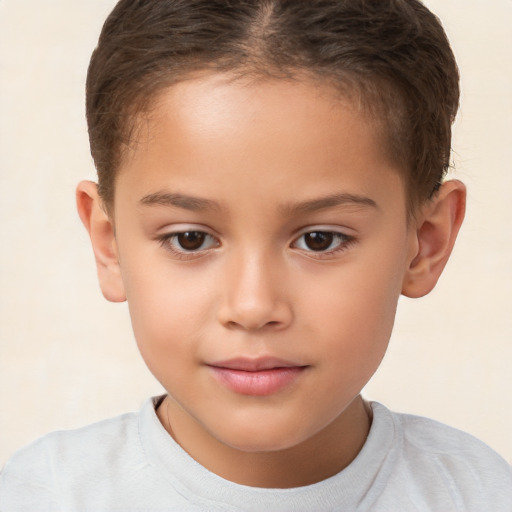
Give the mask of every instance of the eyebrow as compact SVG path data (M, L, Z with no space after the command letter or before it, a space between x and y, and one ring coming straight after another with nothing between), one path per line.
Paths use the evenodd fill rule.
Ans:
M221 210L220 206L217 202L207 199L185 195L180 193L156 192L144 196L140 201L141 204L149 206L167 206L176 207L192 211Z
M345 193L339 193L298 203L289 204L282 207L283 212L287 215L291 216L310 213L325 209L347 205L353 205L378 209L377 203L372 199L368 197Z
M286 204L281 206L280 209L284 215L291 216L310 213L325 209L347 205L353 205L374 208L378 208L377 204L373 199L363 196L345 193L338 193L319 198L297 203ZM148 206L167 206L176 207L191 211L219 211L222 209L219 203L212 200L178 193L162 192L156 192L144 196L140 201L141 204Z

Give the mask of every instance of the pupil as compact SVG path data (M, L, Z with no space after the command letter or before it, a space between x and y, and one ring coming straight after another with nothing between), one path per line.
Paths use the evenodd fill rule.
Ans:
M200 248L204 242L205 237L205 233L194 231L189 232L185 232L178 235L178 241L180 245L183 249L190 250L196 250Z
M328 249L332 245L334 234L327 232L313 232L305 234L305 242L308 248L314 251L320 251Z

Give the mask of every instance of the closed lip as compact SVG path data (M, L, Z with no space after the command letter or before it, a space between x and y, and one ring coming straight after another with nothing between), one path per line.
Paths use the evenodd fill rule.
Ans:
M262 397L274 394L293 385L309 366L273 357L261 357L256 359L246 358L237 358L216 362L208 365L217 381L233 392L243 395L249 395Z
M307 365L289 361L283 359L272 357L261 357L257 358L237 358L209 363L208 366L221 369L235 370L249 372L257 372L282 368L305 368Z

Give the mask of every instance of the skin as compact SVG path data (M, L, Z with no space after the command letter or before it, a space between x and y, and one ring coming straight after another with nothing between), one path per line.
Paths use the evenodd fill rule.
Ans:
M79 213L92 238L102 291L110 301L128 301L136 340L145 363L170 394L157 412L164 427L193 458L218 475L241 484L264 487L291 487L315 483L336 473L348 465L362 448L371 424L371 412L359 394L381 362L389 340L400 293L414 297L428 293L435 284L449 256L464 213L465 186L456 181L445 182L435 200L426 202L411 223L407 221L406 194L399 172L385 156L381 138L363 114L329 88L306 80L245 82L222 75L207 75L174 85L159 96L148 119L140 122L137 140L126 153L116 184L112 218L105 213L93 182L80 183L77 194ZM257 359L275 357L301 368L296 378L278 390L262 396L235 391L220 380L212 365L232 358ZM204 243L189 250L181 244L185 230L204 233ZM331 242L318 247L309 242L321 231Z

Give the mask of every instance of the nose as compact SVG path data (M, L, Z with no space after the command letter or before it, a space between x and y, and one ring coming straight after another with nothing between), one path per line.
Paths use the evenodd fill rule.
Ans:
M227 328L236 328L248 331L256 331L264 328L277 330L286 328L292 322L293 314L287 290L283 270L270 258L265 258L261 255L253 254L230 259L226 264L225 280L222 284L224 288L223 299L218 311L218 321Z

